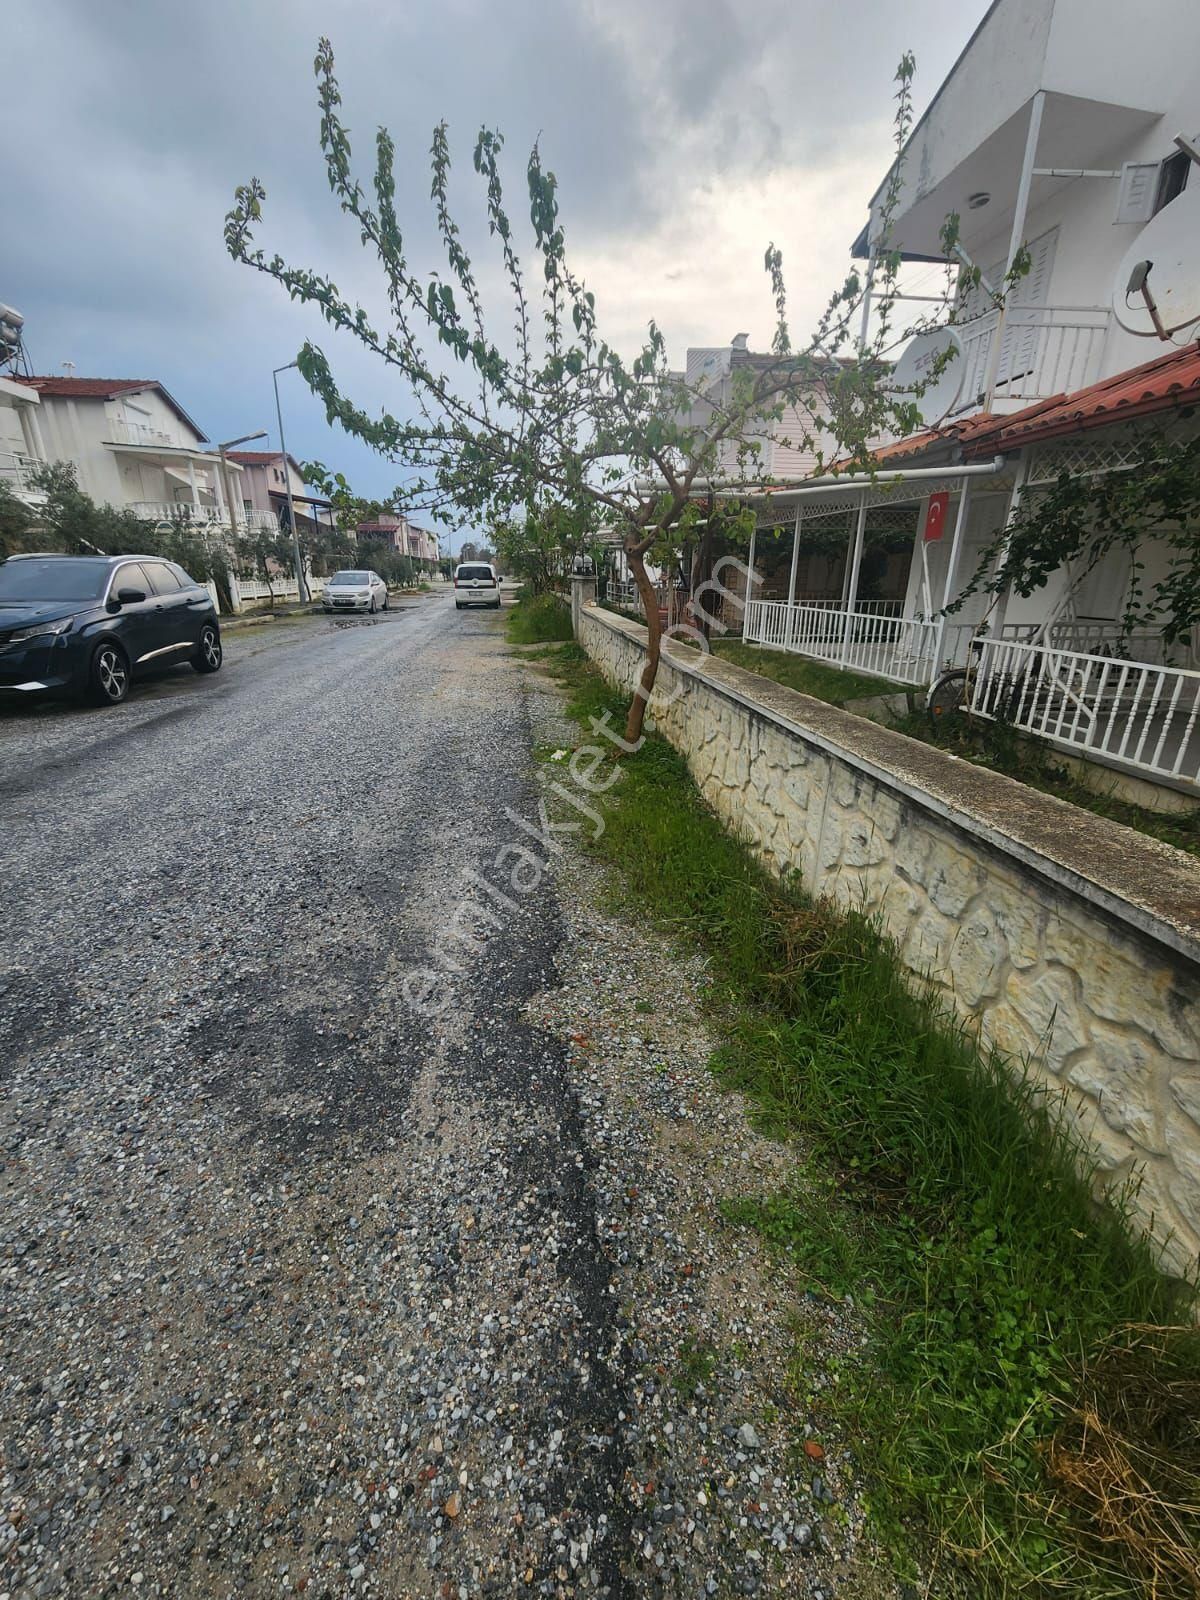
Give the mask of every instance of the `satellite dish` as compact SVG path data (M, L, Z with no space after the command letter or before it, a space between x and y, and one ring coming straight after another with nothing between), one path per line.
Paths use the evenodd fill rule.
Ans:
M1200 185L1185 189L1146 224L1128 249L1117 270L1113 286L1112 301L1115 318L1124 330L1137 335L1166 339L1200 321Z
M965 369L961 340L954 328L947 326L914 337L904 349L891 375L890 386L898 399L908 399L915 403L924 422L933 425L945 418L955 406L963 384ZM936 376L938 358L950 356ZM917 395L911 391L923 382L929 385Z

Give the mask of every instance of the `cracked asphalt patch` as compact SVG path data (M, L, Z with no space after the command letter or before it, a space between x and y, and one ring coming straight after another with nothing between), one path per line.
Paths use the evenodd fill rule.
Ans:
M226 670L210 681L176 673L95 716L66 708L0 718L0 819L7 845L0 969L0 1397L0 1596L359 1596L832 1594L845 1548L823 1542L804 1493L783 1480L751 1363L723 1348L712 1370L725 1398L681 1397L665 1364L695 1298L675 1264L688 1204L663 1146L618 1107L654 1082L640 1053L616 1052L593 1081L568 1014L580 1006L581 914L549 877L454 976L450 1009L429 1021L405 1004L405 974L436 950L467 878L536 804L535 731L555 716L554 694L507 651L495 618L454 611L442 598L359 626L306 623L230 635ZM754 1247L732 1240L712 1257L713 1281L749 1284ZM654 1207L630 1204L634 1168ZM740 1311L752 1348L756 1313Z

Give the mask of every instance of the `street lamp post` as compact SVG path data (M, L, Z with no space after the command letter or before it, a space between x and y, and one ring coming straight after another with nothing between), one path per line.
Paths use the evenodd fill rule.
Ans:
M305 580L289 474L278 385L278 373L298 367L296 360L272 371L273 375L285 489L291 529L299 599L301 605L307 604L310 598Z

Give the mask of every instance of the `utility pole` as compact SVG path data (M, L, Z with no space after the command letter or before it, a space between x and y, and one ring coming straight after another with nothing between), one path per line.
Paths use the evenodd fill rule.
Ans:
M303 569L293 497L291 489L278 383L278 373L298 367L296 360L272 371L273 375L285 489L291 529L298 590L298 598L301 605L307 604L310 598Z

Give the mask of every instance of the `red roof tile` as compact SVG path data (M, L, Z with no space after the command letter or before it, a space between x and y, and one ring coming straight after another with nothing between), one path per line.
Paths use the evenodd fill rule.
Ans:
M1192 343L1070 394L1058 396L1010 415L993 419L993 427L987 431L987 443L994 448L1008 448L1200 403L1200 347ZM984 441L975 439L972 448L979 448Z
M226 459L243 467L276 466L282 458L280 451L249 451L231 450L226 452ZM302 469L299 463L289 452L287 459L298 475L303 476Z
M1194 404L1200 405L1200 346L1175 349L1148 362L1071 393L1052 396L1006 416L983 412L910 435L874 450L872 459L881 466L924 454L942 445L958 445L964 457L976 459L1033 443ZM852 464L844 459L834 469L850 469Z
M988 432L999 420L993 414L980 412L968 417L927 429L881 446L871 453L872 460L880 464L893 462L931 450L940 445L964 445L978 434ZM854 470L854 463L847 457L833 464L832 471Z
M115 379L44 376L25 377L16 377L16 381L34 388L41 394L66 398L113 398L121 394L160 386L155 379Z

